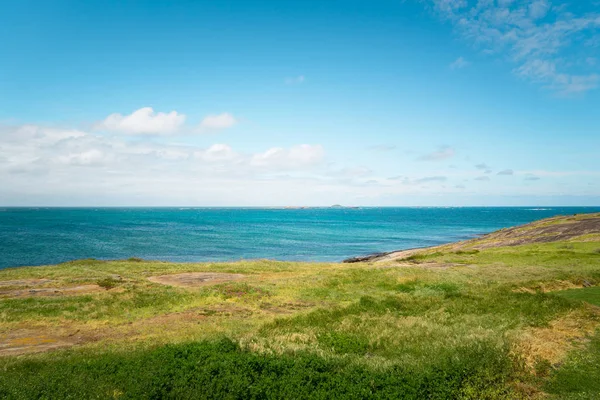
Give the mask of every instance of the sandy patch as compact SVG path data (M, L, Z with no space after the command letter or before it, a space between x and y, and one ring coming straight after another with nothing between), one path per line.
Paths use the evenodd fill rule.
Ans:
M195 272L193 273L186 273L155 276L147 278L152 282L171 286L184 287L196 287L221 283L243 279L246 275L238 274L203 272Z

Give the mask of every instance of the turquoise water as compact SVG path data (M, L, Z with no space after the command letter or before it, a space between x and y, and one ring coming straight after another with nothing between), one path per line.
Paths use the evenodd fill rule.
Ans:
M339 261L345 258L377 252L428 246L465 239L495 230L551 216L588 212L600 212L600 207L524 207L520 208L402 208L318 209L168 208L0 208L0 268L29 265L43 265L84 258L121 259L135 256L147 259L175 261L221 261L263 258L284 260L319 261Z

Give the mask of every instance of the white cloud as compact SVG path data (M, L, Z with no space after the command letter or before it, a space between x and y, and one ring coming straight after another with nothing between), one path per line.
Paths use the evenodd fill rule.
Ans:
M223 113L215 115L208 115L201 121L200 126L200 130L217 130L229 128L233 126L238 122L236 118L231 114L229 113Z
M454 70L455 69L461 69L466 67L470 65L470 63L461 56L462 57L459 57L453 62L449 65L450 68Z
M141 135L145 134L154 135L167 135L177 133L185 122L186 116L175 111L167 113L161 112L154 112L153 108L149 107L143 107L128 115L123 115L116 113L109 115L102 123L98 124L96 128L100 130L105 130L135 135Z

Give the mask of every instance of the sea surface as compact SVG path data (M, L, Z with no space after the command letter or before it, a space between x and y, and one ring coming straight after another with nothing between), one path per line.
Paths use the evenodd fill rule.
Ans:
M436 245L470 238L499 229L553 216L600 211L600 207L521 207L517 208L324 208L292 209L245 208L0 208L0 268L30 265L44 265L85 258L110 259L122 259L132 257L179 262L200 261L223 261L264 258L282 260L315 261L340 261L345 258L372 253Z

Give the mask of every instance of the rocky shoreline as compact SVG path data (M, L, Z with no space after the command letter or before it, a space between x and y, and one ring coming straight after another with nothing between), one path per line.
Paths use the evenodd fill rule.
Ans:
M579 214L567 216L558 216L540 220L527 224L503 229L487 234L479 235L473 239L435 246L386 252L381 252L348 258L341 262L345 263L375 262L406 258L419 253L435 251L462 251L477 250L494 247L513 246L528 244L570 240L579 237L590 235L600 235L600 213L592 213L588 214Z

